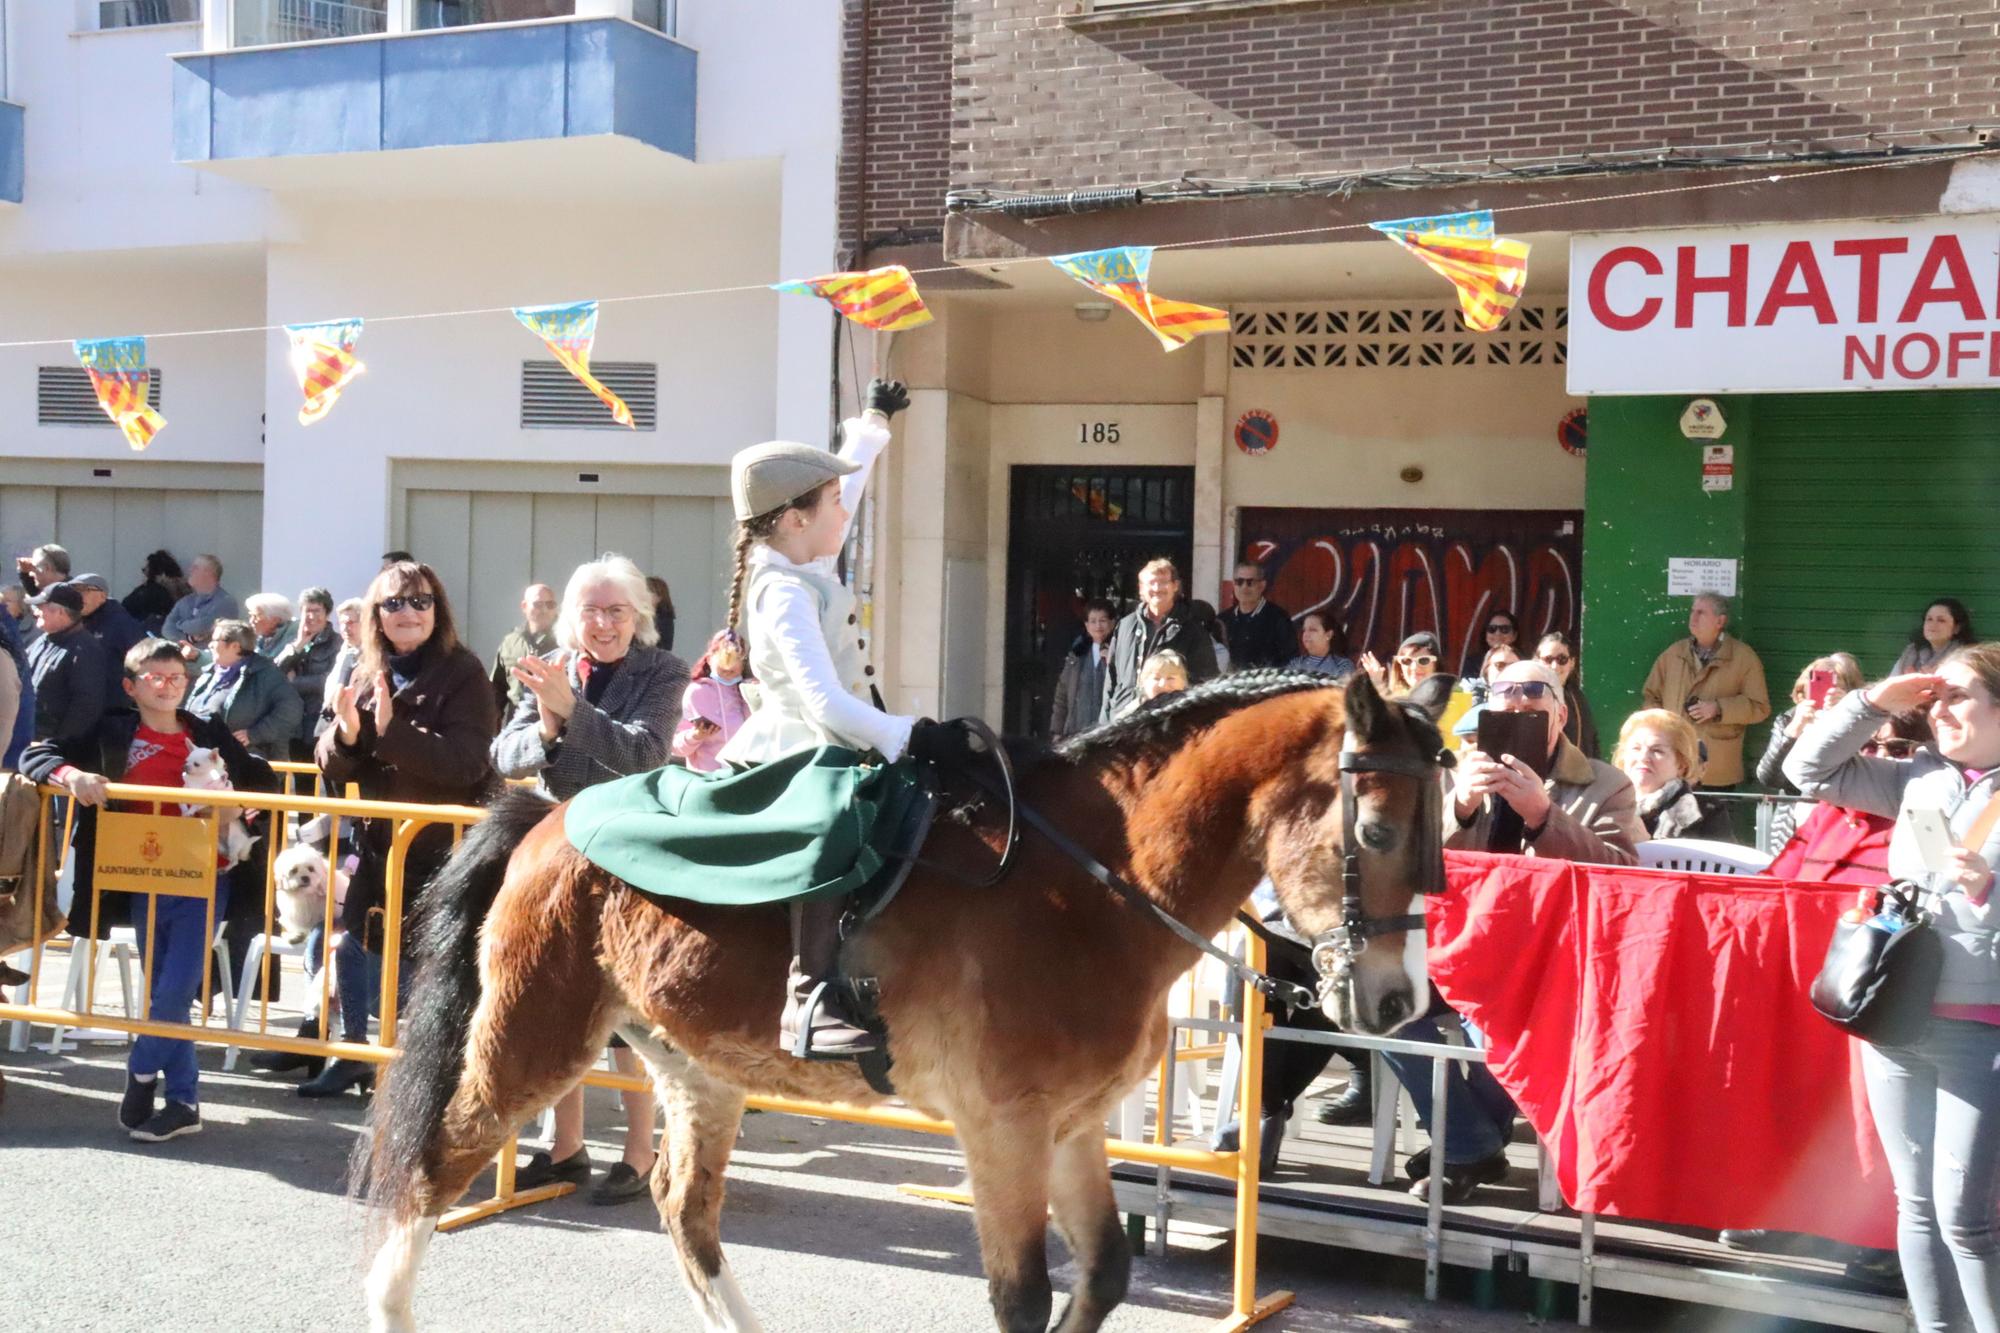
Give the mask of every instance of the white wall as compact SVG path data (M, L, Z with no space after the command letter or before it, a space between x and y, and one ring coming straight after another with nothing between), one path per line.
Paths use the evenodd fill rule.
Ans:
M266 578L283 587L318 581L351 589L371 576L388 538L390 462L397 458L596 463L715 464L773 432L775 311L783 298L764 290L686 300L624 302L601 306L594 359L658 362L661 423L655 432L523 430L518 423L520 362L549 354L504 307L610 294L758 283L778 246L776 213L767 191L726 195L695 192L671 210L620 206L615 201L514 203L500 210L475 202L402 201L395 207L333 215L305 200L289 203L300 242L270 247L267 321L278 324L364 312L433 311L499 307L496 313L367 325L358 352L368 367L325 421L306 429L295 420L300 393L274 333L262 382L270 406L266 482ZM300 540L301 516L314 536Z
M264 234L262 192L178 165L173 159L172 54L200 48L200 26L192 23L78 32L72 5L55 0L14 0L10 5L10 99L26 105L24 202L19 209L0 210L0 256L256 241Z

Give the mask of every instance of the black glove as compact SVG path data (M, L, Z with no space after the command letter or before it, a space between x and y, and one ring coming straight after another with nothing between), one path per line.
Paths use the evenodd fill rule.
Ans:
M906 752L909 757L941 764L963 763L973 755L970 732L954 723L943 723L927 718L919 718L913 726Z
M908 390L902 382L875 378L870 381L866 394L865 405L867 410L879 412L892 419L895 414L908 408L910 401Z

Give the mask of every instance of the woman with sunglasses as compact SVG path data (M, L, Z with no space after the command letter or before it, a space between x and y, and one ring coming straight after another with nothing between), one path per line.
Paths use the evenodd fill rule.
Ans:
M315 757L323 774L338 791L356 782L362 799L419 804L481 805L495 782L488 748L498 728L493 690L480 658L462 646L441 581L429 565L399 560L384 567L368 588L360 657L350 681L334 697L334 723L321 735ZM368 1017L379 989L384 947L385 875L394 828L391 819L365 819L356 828L358 860L342 910L343 939L335 952L343 1040L365 1042ZM450 855L452 828L439 824L417 833L406 855L402 904L403 920L408 923L424 887ZM372 1086L374 1066L338 1058L298 1090L303 1097L325 1097Z
M1399 645L1394 656L1386 666L1370 652L1362 653L1360 662L1385 698L1405 698L1422 682L1439 673L1442 663L1442 652L1437 635L1429 631L1418 631L1407 636Z
M1534 653L1535 660L1552 669L1562 681L1567 715L1564 737L1589 757L1596 758L1600 753L1600 738L1589 703L1579 683L1579 659L1576 647L1568 635L1560 631L1550 631L1539 640Z
M1895 820L1880 815L1841 807L1823 801L1814 805L1763 873L1771 877L1873 886L1889 881L1888 853ZM1930 725L1921 712L1900 713L1885 722L1860 752L1864 756L1907 762L1933 740Z

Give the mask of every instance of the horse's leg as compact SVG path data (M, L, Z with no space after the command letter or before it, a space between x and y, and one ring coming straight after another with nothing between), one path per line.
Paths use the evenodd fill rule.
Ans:
M966 1155L983 1264L996 1323L1004 1333L1046 1333L1053 1305L1046 1250L1052 1135L1044 1118L1027 1116L969 1124L960 1116L955 1122Z
M1056 1333L1094 1333L1127 1293L1131 1264L1131 1250L1116 1209L1104 1147L1105 1135L1100 1122L1057 1143L1048 1187L1054 1219L1079 1269L1079 1278Z
M757 1333L762 1327L734 1278L720 1245L719 1226L726 1172L744 1110L745 1092L706 1073L694 1062L633 1024L620 1032L649 1067L665 1122L664 1140L653 1169L651 1189L665 1229L674 1243L686 1288L705 1330L715 1333Z

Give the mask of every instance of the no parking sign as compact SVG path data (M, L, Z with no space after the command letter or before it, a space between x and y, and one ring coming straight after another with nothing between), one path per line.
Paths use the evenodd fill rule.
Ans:
M1245 411L1236 424L1233 433L1236 446L1248 455L1256 456L1270 453L1278 443L1279 427L1273 414L1262 410Z

